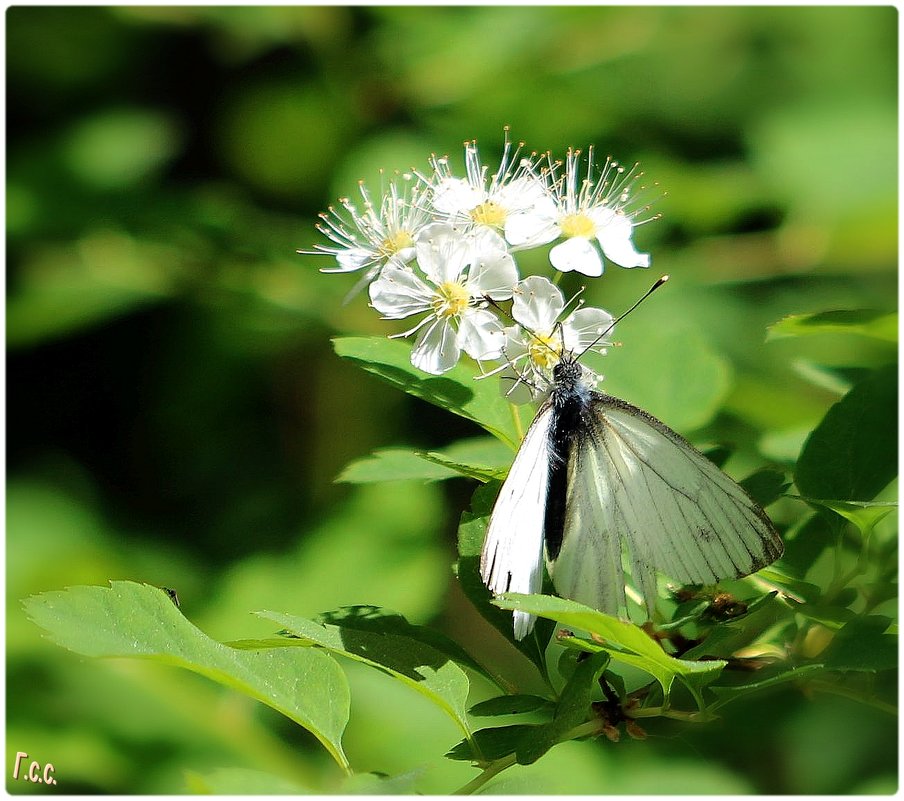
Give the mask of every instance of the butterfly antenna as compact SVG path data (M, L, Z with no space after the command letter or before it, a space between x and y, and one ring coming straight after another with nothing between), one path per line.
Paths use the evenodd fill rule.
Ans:
M606 336L612 331L616 324L620 322L632 312L655 291L669 280L669 275L663 275L636 301L625 311L613 320L608 326L592 343L582 350L580 354L576 357L578 359L593 348Z

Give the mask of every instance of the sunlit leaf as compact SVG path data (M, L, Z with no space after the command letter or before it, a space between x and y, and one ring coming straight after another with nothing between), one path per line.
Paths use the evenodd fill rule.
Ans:
M110 587L81 586L29 597L23 603L31 619L48 633L54 642L79 654L94 657L139 657L185 668L252 697L272 707L314 734L339 764L348 769L348 762L342 750L341 739L349 715L349 691L344 674L332 658L314 649L250 650L234 649L211 639L185 619L167 594L161 589L131 582L114 581Z
M514 447L521 441L514 421L512 407L501 394L497 382L491 379L477 380L479 374L477 368L463 361L442 376L427 375L410 364L411 345L397 340L390 340L384 337L345 337L333 339L333 343L337 354L406 392L473 421Z
M416 451L409 448L389 448L376 450L369 456L355 461L346 466L336 481L359 483L415 479L430 481L463 476L477 479L483 482L504 477L513 457L513 451L497 439L490 437L480 437L460 441L439 451Z
M567 627L584 630L594 635L594 645L599 638L599 649L606 651L615 662L621 662L643 670L658 680L667 698L675 678L681 679L698 698L699 689L718 677L726 662L719 660L700 662L677 659L665 653L660 645L639 627L567 599L542 595L525 595L510 593L493 602L504 609L517 609L554 620Z
M466 714L469 681L465 672L449 656L414 638L354 625L333 625L320 623L296 616L275 612L267 611L258 613L262 617L275 622L302 640L385 671L422 694L449 715L468 737L470 732Z
M361 459L357 459L347 465L336 478L336 482L357 483L376 483L397 480L411 480L434 481L456 477L460 475L456 470L423 458L419 453L407 448L387 448L376 450L370 455Z

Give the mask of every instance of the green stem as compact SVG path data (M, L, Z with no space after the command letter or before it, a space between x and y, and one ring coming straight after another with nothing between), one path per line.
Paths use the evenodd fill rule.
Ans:
M455 795L465 795L472 794L479 789L499 773L508 768L516 764L516 755L513 753L492 762L476 777L453 793Z
M663 717L687 722L698 723L707 722L713 718L704 708L697 711L689 711L675 710L663 707L647 707L649 708L632 709L628 714L633 718Z
M519 407L513 403L509 404L516 432L517 433L519 442L524 439L524 432Z

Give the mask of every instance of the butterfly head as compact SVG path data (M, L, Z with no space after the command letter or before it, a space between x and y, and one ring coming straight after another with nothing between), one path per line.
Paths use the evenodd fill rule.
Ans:
M553 368L553 380L555 388L559 390L571 391L584 383L584 369L579 362L573 353L567 351L562 353L560 359Z

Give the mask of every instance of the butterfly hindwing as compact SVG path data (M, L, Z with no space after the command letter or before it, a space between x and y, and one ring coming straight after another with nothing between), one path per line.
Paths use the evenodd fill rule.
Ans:
M644 411L611 396L593 392L584 424L570 456L568 505L562 548L550 571L558 593L613 614L624 605L620 554L624 550L635 583L651 610L656 596L656 571L684 584L707 584L752 573L779 557L783 547L768 517L744 490L677 433Z

